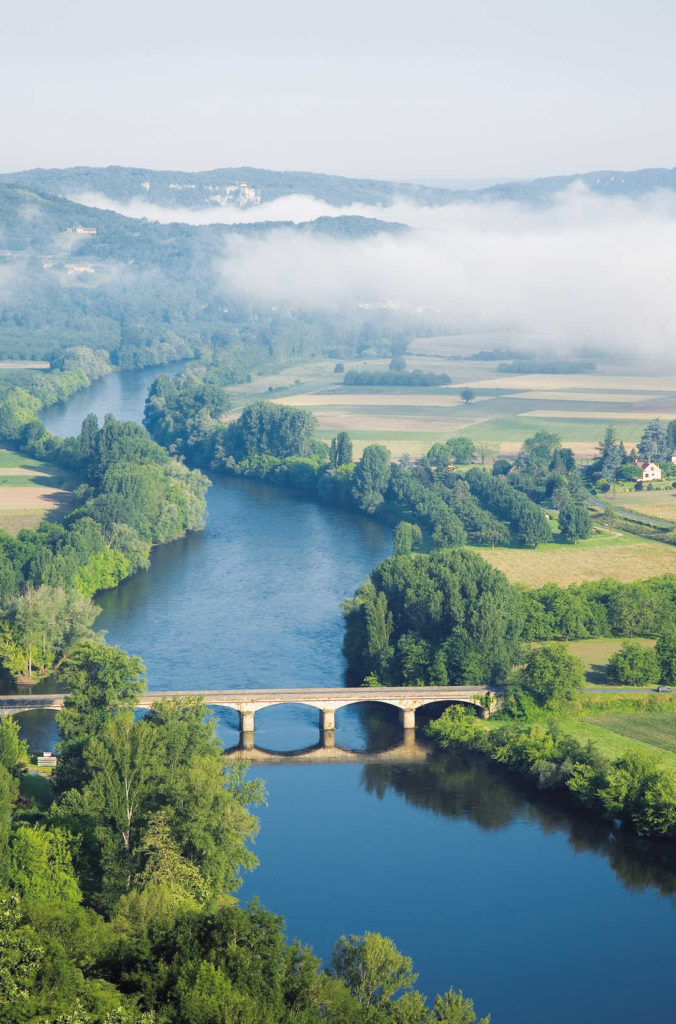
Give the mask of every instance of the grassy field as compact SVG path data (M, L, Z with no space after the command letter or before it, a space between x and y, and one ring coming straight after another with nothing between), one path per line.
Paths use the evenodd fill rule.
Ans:
M593 638L586 640L567 641L563 642L570 654L581 658L585 665L586 676L588 685L598 687L600 695L607 690L607 664L611 656L619 650L624 640L620 638ZM654 687L623 687L629 695L633 693L654 692ZM642 646L654 646L655 640L646 638L634 638L634 641Z
M668 751L676 755L676 712L657 712L651 713L613 714L609 713L586 719L589 724L609 731L617 735Z
M20 360L0 360L0 371L13 370L48 370L50 366L49 362L42 361Z
M22 529L35 529L46 516L57 520L67 513L70 504L73 481L68 475L54 467L0 448L0 529L15 535Z
M603 755L611 759L616 759L632 749L652 756L659 755L661 761L676 774L676 713L657 712L644 714L636 713L599 715L589 719L557 719L558 727L581 742L593 741Z
M632 534L612 535L605 533L595 535L575 545L556 543L545 544L534 550L513 548L475 548L490 564L502 570L511 581L538 588L549 582L556 582L563 586L610 577L626 582L643 579L676 571L676 547L642 539Z

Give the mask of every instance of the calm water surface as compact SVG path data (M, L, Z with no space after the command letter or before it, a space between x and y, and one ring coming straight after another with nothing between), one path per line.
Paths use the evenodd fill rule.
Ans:
M673 957L675 864L662 849L614 836L529 792L477 759L437 757L418 763L253 765L252 772L264 778L269 797L255 848L262 865L244 881L242 898L259 895L263 903L286 916L288 930L326 957L336 936L370 930L386 933L414 960L422 989L431 996L451 985L473 996L479 1013L492 1012L494 1024L637 1024L676 1021ZM109 639L144 658L151 688L339 685L343 679L341 602L390 549L389 537L378 524L246 481L217 481L210 490L207 530L153 553L152 568L98 599L104 611L98 621ZM147 388L156 370L112 375L44 416L49 430L73 434L89 410L139 420ZM293 705L257 713L256 744L285 751L310 746L318 740L317 711ZM337 744L365 751L397 745L401 738L395 716L387 711L345 709L337 715ZM48 716L24 715L24 725L35 745L48 745L54 729ZM238 742L234 713L217 711L218 729L228 747Z

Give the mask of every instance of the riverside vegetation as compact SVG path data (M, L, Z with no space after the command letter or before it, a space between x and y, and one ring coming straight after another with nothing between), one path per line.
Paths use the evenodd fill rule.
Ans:
M160 704L137 720L133 709L145 683L141 661L99 641L85 640L72 651L61 677L71 692L57 718L61 737L60 758L52 786L46 779L25 775L26 752L13 719L0 720L0 1021L6 1024L275 1024L324 1021L334 1024L422 1024L476 1022L472 1001L451 990L429 1007L416 989L412 961L376 932L339 938L326 971L308 948L285 939L282 919L254 903L242 908L234 897L242 872L257 864L248 846L257 829L250 807L263 799L260 782L247 781L241 766L224 766L221 748L201 698L184 698Z
M0 662L14 679L28 683L59 669L78 641L89 636L98 611L90 600L97 592L117 585L121 580L149 564L150 547L179 538L187 532L203 528L207 480L198 470L191 471L171 458L137 423L121 422L108 414L101 426L93 413L84 420L79 437L62 439L48 433L38 420L28 420L17 429L17 437L4 435L3 440L40 459L67 467L82 483L74 489L71 510L63 523L43 522L37 530L22 530L16 538L0 532Z
M349 436L338 433L329 448L315 439L313 417L304 410L263 402L248 407L237 420L226 424L227 397L199 375L157 379L146 406L146 425L164 443L202 465L300 488L330 502L352 505L369 514L386 508L397 522L394 534L395 557L378 566L353 599L345 603L346 630L344 649L352 682L373 685L444 685L448 683L505 687L501 728L488 727L452 709L431 730L440 744L464 743L548 787L564 789L584 807L611 820L619 819L642 836L676 838L676 785L672 771L655 753L633 750L609 760L591 742L583 743L560 728L555 719L578 714L584 701L582 663L549 641L611 636L659 635L656 654L625 645L609 668L618 681L676 683L676 634L672 625L676 608L676 577L666 576L627 585L611 579L564 588L552 583L538 590L510 585L504 575L462 546L468 543L535 547L553 536L544 508L558 509L559 537L572 544L592 532L583 484L572 453L552 434L542 431L525 441L514 463L497 458L490 473L476 466L458 474L456 462L469 463L476 451L470 439L460 437L434 446L419 463L392 465L386 448L370 444L355 466ZM424 541L439 550L414 553ZM524 644L544 641L546 646L528 650Z
M0 937L1 1020L57 1024L262 1021L411 1022L453 1021L469 1024L476 1018L470 1001L451 990L429 1009L415 985L411 962L386 939L372 933L339 939L327 971L304 947L284 941L282 920L254 905L243 909L232 900L241 871L254 866L248 843L256 828L249 807L263 795L236 770L224 774L218 745L199 699L160 706L136 722L131 711L143 679L139 661L101 643L86 624L40 668L47 672L58 665L72 695L58 720L63 744L53 791L24 776L25 756L11 719L2 724L5 807L3 927ZM90 416L77 439L57 440L32 420L21 425L13 443L37 457L62 460L87 479L81 505L61 529L67 534L88 517L104 531L129 525L149 545L171 537L171 530L195 528L179 517L163 533L159 508L143 488L160 466L171 476L178 465L139 428L107 418L102 427ZM301 446L301 455L268 455L277 472L282 464L289 483L316 461L315 483L330 473L345 477L344 500L370 513L385 503L393 475L438 495L437 483L454 492L458 482L447 468L452 449L437 450L421 468L393 470L386 450L370 452L361 471L352 464L349 437L338 435L329 449L314 440L306 414L265 404L246 411L237 424L215 426L213 455L226 470L256 475L260 448ZM496 679L519 659L521 605L504 578L470 551L448 550L449 535L440 530L433 542L441 549L425 556L410 549L435 531L447 513L425 493L415 522L401 521L396 532L397 557L383 564L436 565L469 646L458 631L439 658L447 623L437 617L436 672L448 656L469 675L478 668L472 642L494 645L493 673ZM539 504L503 478L496 496L483 479L501 481L478 469L474 490L503 513L522 508L546 537L549 526ZM556 690L561 672L553 666L553 693L535 694L522 677L513 690L512 713L524 716L575 694ZM194 436L220 422L218 389L196 378L193 413ZM469 483L463 513L467 523L482 510L495 517L509 543L527 543L530 535L503 521L481 504ZM379 612L359 611L389 641L395 620L376 593ZM398 643L388 666L424 664L415 636L408 648ZM30 595L25 571L32 559L16 557L18 599ZM60 573L62 548L57 543L35 559ZM654 814L630 819L641 834L656 834ZM574 466L554 474L572 496L577 485ZM431 582L419 595L418 615L425 613L425 597L437 602ZM552 460L563 458L554 450L539 477L550 475ZM213 404L209 417L200 417L204 397ZM460 527L456 546L469 534L459 513ZM9 615L8 628L20 630L21 617ZM484 635L471 634L481 616ZM16 803L20 777L25 801ZM192 481L202 489L206 481L197 473ZM100 589L95 572L89 587ZM120 463L130 466L116 478ZM456 516L442 496L444 510Z
M260 783L247 780L241 766L224 767L221 746L201 698L165 701L137 720L133 711L146 683L140 660L106 644L91 630L98 611L90 598L147 564L151 547L202 527L207 478L175 461L137 424L87 416L78 437L62 439L48 433L25 405L6 425L2 439L32 456L64 466L84 481L75 491L73 509L62 524L46 523L15 538L0 533L0 658L5 676L26 684L54 676L70 693L57 719L60 737L58 766L51 780L30 771L27 749L12 718L0 719L0 1023L9 1024L270 1024L322 1021L335 1024L431 1024L442 1021L469 1024L477 1020L471 1000L451 989L428 1007L410 959L377 932L338 938L326 970L308 948L285 939L283 919L254 903L242 908L235 897L242 873L257 864L249 845L258 825L250 809L264 798Z

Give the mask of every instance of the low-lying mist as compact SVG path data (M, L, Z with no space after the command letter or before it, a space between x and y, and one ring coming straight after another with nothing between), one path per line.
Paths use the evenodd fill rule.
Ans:
M261 237L231 239L221 268L224 288L254 301L304 308L383 306L428 316L460 332L500 330L514 332L547 354L591 347L629 356L673 359L676 348L676 194L662 191L640 199L597 196L578 184L560 194L550 206L535 208L513 203L468 203L428 209L398 202L386 209L370 209L368 215L411 224L410 232L351 239L274 228Z

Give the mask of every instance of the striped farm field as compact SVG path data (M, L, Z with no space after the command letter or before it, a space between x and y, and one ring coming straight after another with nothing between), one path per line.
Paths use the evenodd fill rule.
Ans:
M654 756L658 754L662 764L676 774L676 749L670 747L673 737L673 721L667 721L661 728L655 720L655 728L663 730L655 736L662 742L653 742L647 719L673 718L669 712L657 712L653 715L629 714L596 716L592 719L558 719L556 723L558 728L583 743L592 741L602 756L615 760L632 750ZM635 718L639 720L637 728L633 729L631 723ZM619 718L626 718L626 724L618 723Z
M6 450L0 450L0 530L16 535L21 529L36 528L47 515L57 519L67 512L71 499L70 487L72 483L65 474L54 467Z
M543 416L539 417L520 415L491 420L485 420L470 427L465 432L476 441L522 442L540 430L558 434L562 439L564 445L571 445L575 442L598 442L606 426L614 426L619 436L623 438L626 444L632 444L638 441L650 418L619 420L612 416L605 416L601 420L588 416L581 418L570 417L559 412L556 416Z
M559 391L537 390L517 392L510 397L518 399L557 401L580 403L594 403L627 404L636 402L665 401L663 396L652 394L646 394L640 391L632 392L605 392L586 389L575 391Z
M338 406L349 408L407 406L444 408L461 405L462 401L458 395L446 392L442 389L424 389L422 394L420 390L410 389L390 389L386 392L377 393L367 388L350 390L342 388L337 392L293 395L292 404L308 408ZM284 404L289 400L282 398L272 400L279 404Z
M565 419L591 419L614 422L623 421L621 422L646 423L652 416L671 418L676 417L676 399L671 410L663 408L648 411L645 419L638 419L636 411L582 410L565 410ZM549 419L561 417L561 410L534 410L520 413L521 416L532 418L545 418Z
M511 388L520 392L537 390L544 391L577 390L582 388L592 391L615 391L623 393L629 391L676 393L676 376L663 376L605 375L597 373L579 374L507 374L499 375L504 387ZM474 388L495 387L497 382L495 377L469 381L467 385Z

